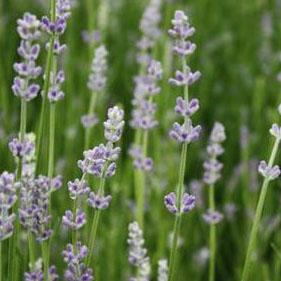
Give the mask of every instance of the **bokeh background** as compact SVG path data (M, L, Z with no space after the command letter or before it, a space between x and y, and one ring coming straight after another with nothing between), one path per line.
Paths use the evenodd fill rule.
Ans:
M156 47L155 57L164 63L165 68L161 94L157 98L159 127L150 135L149 152L155 160L155 171L147 178L146 191L145 239L153 267L152 281L156 278L158 258L169 257L169 237L173 224L173 218L164 208L163 197L166 192L174 189L177 181L179 157L179 148L168 136L168 131L174 119L173 109L178 90L169 86L167 81L176 68L170 49L170 40L166 34L175 10L183 8L196 28L194 41L197 45L197 50L191 61L192 68L200 70L203 78L191 90L191 96L199 98L202 106L195 120L203 126L203 137L189 151L185 183L189 190L193 180L201 180L203 172L202 166L209 133L215 121L221 121L226 127L227 139L225 146L223 177L216 186L216 199L219 210L224 213L225 218L218 228L217 280L239 280L244 258L247 239L261 180L256 171L258 161L268 157L273 141L268 132L272 123L281 121L276 109L281 99L281 76L278 82L278 74L281 69L281 0L245 0L241 1L227 0L163 0L161 25L162 35ZM66 75L64 87L66 98L58 104L55 150L56 172L62 173L66 183L80 174L75 162L82 157L84 145L84 131L79 118L87 112L90 96L87 84L93 48L83 41L82 32L93 22L109 52L108 86L105 94L100 98L97 109L100 119L105 120L107 107L119 103L126 111L126 120L130 120L131 102L134 86L133 78L138 72L136 43L140 37L139 23L147 1L119 0L94 0L94 9L89 10L88 0L78 0L74 6L64 39L68 49L62 61ZM127 260L127 225L134 217L132 163L126 152L133 139L133 130L127 125L122 143L122 158L119 162L117 176L106 185L113 195L112 207L103 214L103 222L99 232L96 272L97 280L126 280L130 270ZM20 39L16 31L16 21L26 10L40 17L48 13L48 0L0 0L0 170L15 170L15 164L7 145L9 139L17 133L19 128L20 102L12 93L11 88L14 75L13 64L19 59L16 51ZM280 181L271 185L261 226L252 279L256 281L281 281L280 259L281 245L281 207ZM195 280L207 280L206 248L208 244L208 228L201 217L206 208L204 198L207 194L206 186L201 189L203 201L192 213L185 217L181 235L182 242L178 275L178 281ZM52 262L57 265L60 273L65 269L60 253L68 239L67 232L57 230L52 242ZM66 185L54 197L53 217L58 226L64 212L70 205ZM28 108L28 131L35 131L38 125L41 101L38 97ZM103 129L101 124L96 127L92 145L99 144L103 139ZM43 50L40 56L40 64L44 66L47 53Z

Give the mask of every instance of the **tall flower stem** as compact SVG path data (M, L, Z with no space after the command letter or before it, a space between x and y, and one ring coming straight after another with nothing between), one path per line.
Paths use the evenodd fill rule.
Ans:
M262 185L261 190L261 191L256 209L255 215L252 227L250 234L248 246L245 260L242 274L241 281L245 281L249 280L249 276L251 267L251 261L253 252L255 248L257 238L257 234L260 223L263 210L267 192L270 180L269 178L265 178ZM279 138L276 138L270 157L269 161L268 166L271 167L273 166L277 153L280 140Z
M91 97L90 104L88 112L89 115L93 114L94 112L95 107L97 99L97 93L91 93ZM87 150L89 148L90 144L90 140L92 128L90 127L88 128L86 128L85 135L85 142L84 149Z
M211 224L210 226L209 239L209 248L210 252L209 265L209 281L214 281L215 279L215 267L216 247L216 228L215 224ZM214 189L214 185L210 185L212 186L209 186L209 209L212 211L216 210L215 209L215 200Z
M28 232L28 241L29 257L29 261L31 265L31 267L32 269L35 263L35 258L34 247L33 238L31 232Z
M169 272L168 281L173 281L176 269L177 251L178 241L180 233L182 218L182 217L181 213L177 213L175 221L173 231L173 235L172 246L170 254L169 265ZM187 151L187 143L184 143L182 147L181 158L180 164L179 179L176 192L178 207L180 204L181 200L184 189L184 180L186 163Z
M14 234L11 239L9 245L9 254L8 269L8 273L9 277L8 280L16 280L16 279L18 275L19 263L17 251L18 245L19 228L20 228L19 222L17 219L15 222L15 227ZM23 98L21 101L20 128L19 138L21 142L24 140L25 135L26 131L27 113L27 104L26 102ZM17 182L21 182L22 172L22 160L20 157L17 164L16 179ZM18 206L18 202L16 202L13 207L13 213L17 213Z
M98 226L99 225L100 215L101 211L99 209L95 211L94 217L90 233L89 240L89 253L86 264L88 266L90 265L93 254L94 246L96 238ZM105 179L102 175L102 177L100 181L100 185L98 190L98 194L103 196L105 183Z
M0 281L2 281L2 242L0 242Z
M180 233L182 218L181 212L180 210L181 206L182 196L184 192L184 180L186 167L187 151L188 144L184 143L182 146L180 165L178 185L177 186L176 195L177 205L179 212L176 216L176 217L173 230L173 238L171 252L170 251L169 268L168 281L173 281L176 269L177 251L178 241ZM184 88L184 97L186 101L188 101L189 95L188 90L188 86L187 84ZM185 59L182 60L183 69L186 73L187 68L186 61ZM187 121L187 117L185 117L185 122Z
M42 103L40 115L39 125L37 134L36 153L37 157L36 168L36 173L38 173L39 166L41 159L43 153L42 152L44 132L44 127L46 118L47 110L47 94L49 90L50 84L50 79L53 62L54 58L53 49L54 49L55 37L56 36L53 32L51 35L50 42L48 50L46 65L44 76L45 77L44 82L42 93ZM50 5L50 13L51 21L55 22L56 14L56 0L51 0Z
M42 250L42 255L44 267L44 281L48 281L48 277L49 263L49 248L48 241L43 241L41 246Z

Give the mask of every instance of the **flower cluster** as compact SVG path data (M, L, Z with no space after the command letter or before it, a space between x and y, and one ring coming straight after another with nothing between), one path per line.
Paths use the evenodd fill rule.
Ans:
M10 213L10 210L16 201L17 199L16 192L15 179L14 174L11 174L7 172L3 172L0 176L0 242L6 239L12 235L13 231L13 222L15 218L15 214L14 213Z
M44 279L44 275L42 269L42 261L40 258L35 264L33 269L29 272L26 272L24 275L24 281L43 281ZM55 266L51 266L49 269L48 274L48 280L51 281L55 281L59 280L59 275L58 277L57 271Z
M129 237L127 241L129 246L129 263L138 268L138 279L132 278L130 278L130 281L137 280L143 281L147 281L149 280L150 270L150 261L148 256L147 255L147 250L144 246L144 242L143 233L139 226L137 222L134 222L129 224Z
M215 210L208 209L206 213L204 215L203 213L203 218L206 223L211 224L217 224L223 219L223 215L219 212Z
M225 137L226 139L224 126L220 123L216 122L212 130L208 147L207 148L208 159L204 162L204 168L205 170L203 179L206 184L211 185L215 184L221 176L220 172L223 166L223 164L217 160L217 157L223 154L224 150L221 144L225 139Z
M142 33L142 38L138 41L137 46L139 50L138 59L139 63L144 64L146 65L151 59L150 55L149 54L150 49L152 49L160 35L161 35L161 32L158 26L161 20L161 15L160 11L161 7L161 0L151 0L144 12L140 23L140 29Z
M21 141L17 138L13 138L9 143L9 148L15 158L28 158L32 155L34 154L35 146L35 145L34 141L32 141L27 137L26 137Z
M136 129L149 130L153 128L159 124L155 119L156 108L156 104L152 100L155 95L159 94L161 88L157 85L157 81L161 79L162 75L162 67L160 62L152 60L149 65L147 71L147 75L143 76L139 76L134 79L136 84L134 92L134 99L132 100L133 110L132 115L132 119L130 123L131 127Z
M161 281L168 281L168 263L166 259L163 259L158 261L158 279L156 280Z
M52 46L52 51L55 56L61 55L66 49L66 45L60 43L59 38L65 31L67 24L67 20L70 16L71 4L69 0L60 0L56 2L56 16L54 22L46 16L43 17L41 21L41 26L42 30L55 37L53 46L50 45L50 42L46 44L46 48L48 49ZM47 94L48 100L52 103L56 102L64 98L64 94L61 88L62 84L65 79L63 70L57 70L57 67L55 66L56 62L53 65L52 71L50 77L50 86ZM45 79L48 77L44 77Z
M281 172L280 167L278 165L272 166L268 165L265 161L261 161L258 167L258 170L261 175L269 180L274 180L280 176Z
M199 79L201 75L199 71L192 73L190 69L186 64L186 57L190 55L194 52L196 48L195 44L190 42L188 38L194 34L195 30L190 24L188 18L183 11L176 11L174 18L172 21L173 28L169 30L169 34L174 40L174 45L173 49L174 53L178 55L183 61L183 71L177 70L175 77L169 79L170 84L181 87L185 87L185 97L178 97L176 101L175 112L179 115L185 119L182 125L177 122L174 123L172 128L170 132L170 137L180 143L190 143L195 141L199 138L201 130L201 126L196 126L194 127L191 120L191 116L199 110L199 101L195 99L188 100L187 90L186 88L194 83Z
M49 228L49 224L51 217L49 213L49 202L50 194L62 186L62 177L60 176L51 179L45 176L40 175L35 179L28 179L30 178L23 179L21 188L20 193L20 206L19 213L20 223L31 232L35 234L36 238L39 242L49 239L53 231Z
M187 213L192 210L195 206L195 196L189 194L185 192L182 196L181 201L180 207L177 206L177 201L176 194L173 192L170 193L164 197L164 201L165 205L169 212L176 214L177 213Z
M87 257L88 253L88 248L80 243L82 242L77 242L74 250L74 246L70 244L68 244L66 248L62 253L64 260L67 265L67 269L64 274L64 277L66 281L74 281L78 280L89 281L93 280L93 274L92 269L86 267L86 266L83 262L83 260Z
M15 77L13 82L12 89L14 94L19 97L26 101L29 101L35 98L38 94L40 89L39 85L34 83L30 83L30 81L37 78L42 72L42 68L36 65L36 61L39 55L40 49L40 45L34 42L39 39L41 35L39 29L40 25L40 21L33 15L29 13L25 13L22 19L19 19L17 22L18 26L17 31L21 39L20 47L18 49L18 53L23 61L18 63L14 63L14 69L17 73L19 75Z
M73 212L69 210L66 211L62 219L62 221L63 225L70 229L74 230L78 230L82 228L86 223L86 215L81 209L77 209L75 213L73 215Z
M88 87L92 92L93 93L100 92L104 91L104 90L106 83L106 76L105 74L107 70L107 60L108 52L105 46L103 45L102 45L95 49L94 57L92 62L91 71L88 82Z
M138 145L133 145L129 150L129 154L133 159L133 164L135 169L146 171L151 171L153 167L153 162L152 158L148 157L145 156L142 151L141 147Z

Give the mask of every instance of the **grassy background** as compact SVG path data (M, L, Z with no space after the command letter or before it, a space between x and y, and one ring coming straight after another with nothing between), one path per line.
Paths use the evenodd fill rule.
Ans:
M218 251L217 280L238 280L243 262L249 226L259 187L260 178L255 182L256 171L249 164L254 159L267 158L272 145L268 130L272 122L278 121L277 106L281 101L280 86L276 78L281 66L281 23L280 18L281 0L236 0L197 0L163 1L161 28L163 32L156 49L156 58L167 63L161 93L158 98L160 126L150 136L149 151L155 160L155 170L149 177L147 183L147 207L145 225L146 242L153 265L153 277L155 281L157 259L168 256L168 235L172 228L173 217L163 208L163 197L166 192L175 189L179 164L179 149L166 135L174 119L173 110L177 90L169 86L166 80L176 68L167 50L169 38L166 31L176 8L185 9L197 31L194 40L197 45L197 51L191 62L192 68L202 71L202 79L191 91L191 95L200 99L201 109L195 120L204 127L203 138L189 150L186 184L202 177L202 164L209 131L216 120L226 125L227 139L225 146L223 178L216 187L216 197L219 210L223 211L225 204L231 202L235 203L238 211L233 219L225 219L218 228ZM100 98L97 110L101 121L105 118L106 108L120 102L126 111L126 120L130 118L131 102L133 91L133 76L138 73L135 44L140 36L138 25L147 1L113 0L94 1L95 10L89 11L85 0L81 0L74 9L64 39L68 46L68 50L62 61L66 74L65 92L67 97L58 105L55 148L57 171L63 173L66 183L80 174L75 162L82 157L84 142L84 131L80 123L80 117L87 111L90 95L86 85L88 76L92 50L82 41L81 32L87 28L89 15L102 31L102 37L109 51L108 91ZM110 209L102 214L103 222L99 232L96 272L97 280L125 280L131 270L128 265L126 243L127 225L133 218L133 186L131 162L126 152L133 137L133 131L127 126L122 144L123 154L118 166L118 175L106 184L114 198ZM15 165L7 147L8 140L17 133L19 126L19 101L11 92L13 73L12 65L18 58L16 52L19 40L16 30L16 21L26 10L40 17L48 12L47 6L36 0L2 0L0 5L0 170L15 170ZM281 281L280 258L271 247L272 242L281 250L280 225L280 181L271 185L267 200L252 279L256 281ZM177 280L206 280L207 266L199 264L195 257L200 249L208 244L208 226L202 222L201 216L205 209L204 205L186 217L182 231L183 243ZM66 233L58 229L52 243L52 260L62 273L64 267L60 254L68 238ZM64 210L70 206L66 185L56 194L53 213L54 221L59 222ZM28 131L34 131L38 123L41 100L38 98L28 106ZM103 142L101 123L95 130L92 145ZM249 134L247 145L241 148L240 141L242 127L248 128ZM39 63L44 65L47 53L42 49ZM101 9L106 11L105 17L99 16ZM204 186L202 194L208 194ZM101 6L108 4L108 9ZM97 184L94 180L93 187Z

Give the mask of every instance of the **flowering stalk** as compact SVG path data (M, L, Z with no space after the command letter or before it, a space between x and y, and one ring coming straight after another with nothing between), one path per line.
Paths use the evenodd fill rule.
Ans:
M122 135L124 124L124 111L116 106L108 110L108 120L104 124L104 135L107 141L106 146L102 144L92 150L84 152L84 160L79 161L79 166L82 170L95 175L100 178L100 184L97 193L91 192L88 199L88 203L92 208L96 209L89 236L89 249L90 251L85 265L90 265L93 253L96 236L101 214L101 210L107 209L111 200L111 195L106 196L104 195L105 179L111 177L115 174L116 169L116 165L115 161L117 160L121 150L120 147L114 147L114 144L119 141Z
M153 101L153 96L159 93L160 89L155 83L161 78L162 70L160 62L152 60L150 52L154 47L161 33L158 26L161 19L160 8L161 10L161 0L151 0L145 10L140 23L140 29L142 32L142 38L138 41L137 46L139 51L137 56L137 60L139 64L139 74L135 79L135 85L134 98L132 102L134 108L130 125L135 129L134 145L129 152L133 159L135 168L134 173L134 182L136 202L136 218L141 227L143 227L144 203L146 174L144 174L152 169L153 163L151 158L147 157L148 139L148 130L152 129L158 124L154 117L156 110L156 105ZM149 69L156 72L152 73L149 73Z
M35 43L41 35L39 28L40 23L35 16L28 13L25 13L22 19L17 20L17 31L21 39L20 47L18 49L18 53L22 59L22 62L16 63L14 65L14 69L17 73L17 75L14 79L12 89L15 95L21 98L20 130L18 139L13 139L9 144L10 149L14 155L17 166L16 177L16 182L21 183L22 179L23 161L23 157L27 155L32 150L32 146L26 138L27 102L35 98L40 90L39 84L31 83L31 80L36 79L41 73L41 67L36 66L36 59L38 58L40 50L40 46ZM16 249L18 245L18 236L19 226L18 221L16 221L15 228L15 232L9 245L9 254L8 273L11 280L18 274L18 255L16 255ZM18 208L17 203L13 207L13 212L16 212Z
M46 66L44 74L44 82L42 92L42 103L40 115L39 124L37 135L36 151L37 155L36 171L38 172L39 168L40 161L42 153L43 142L43 138L44 132L43 133L46 118L47 110L47 97L50 85L50 79L52 67L53 65L54 55L53 51L55 42L55 36L56 36L54 32L52 32L50 37L47 57ZM50 18L51 22L55 22L56 16L56 0L50 0Z
M216 246L216 225L222 218L221 214L215 210L215 193L214 188L215 184L221 176L220 172L223 166L217 159L218 156L222 154L225 151L221 145L221 143L226 139L224 127L221 123L216 122L213 128L210 138L210 142L207 148L208 159L204 163L204 170L205 168L204 177L204 182L208 185L209 191L209 208L206 214L203 215L204 220L209 224L210 224L209 243L210 258L209 261L209 281L215 281L215 268Z
M94 126L98 123L98 119L94 113L97 102L98 96L104 92L106 84L107 79L105 74L107 69L107 57L108 53L104 45L99 46L101 47L96 48L91 68L91 73L89 77L88 86L89 90L91 91L91 95L89 107L87 115L82 116L81 121L85 129L85 144L84 148L85 150L89 148L92 128Z
M176 11L174 19L172 21L173 28L169 30L169 35L175 39L173 50L181 59L183 71L176 71L176 77L169 80L172 85L184 87L184 98L178 96L175 111L175 112L183 117L184 121L183 126L176 122L174 123L173 128L170 132L170 136L182 145L178 181L176 192L172 192L165 196L165 204L167 209L176 215L174 224L172 245L170 255L168 280L173 281L175 277L176 267L176 258L178 242L182 220L182 214L191 210L195 205L195 197L184 192L184 181L186 166L187 150L188 144L197 140L198 140L201 130L200 126L193 127L191 117L199 108L199 102L196 98L189 101L189 94L188 92L189 86L198 80L200 76L199 72L192 73L186 63L186 57L194 52L196 46L187 39L196 31L189 23L188 18L183 11Z
M264 161L261 161L259 167L259 171L264 178L259 198L257 205L254 219L249 239L246 256L245 260L242 274L241 281L245 281L249 280L249 276L251 267L251 261L254 249L256 244L257 234L261 219L268 188L270 181L274 180L274 179L278 178L281 172L279 167L277 165L273 166L281 139L281 128L277 124L273 124L270 132L275 138L273 149L272 149L268 164Z

